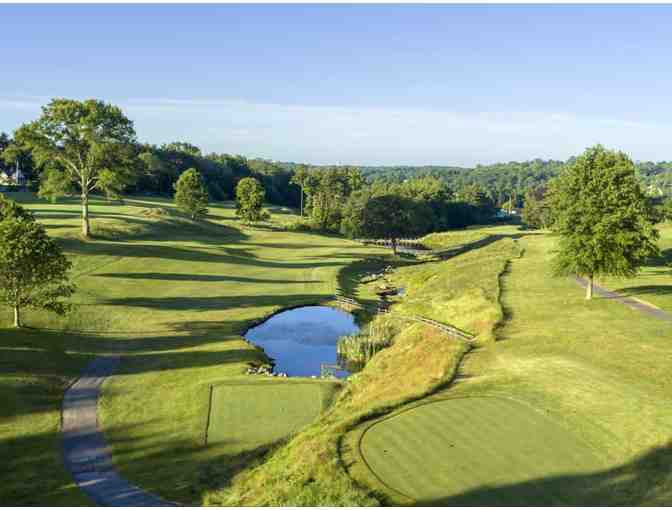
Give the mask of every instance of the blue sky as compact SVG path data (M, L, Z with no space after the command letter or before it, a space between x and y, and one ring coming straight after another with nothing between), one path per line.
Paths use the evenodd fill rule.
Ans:
M10 131L39 114L39 107L52 97L99 98L118 104L134 120L140 140L159 144L176 140L191 141L206 151L228 152L288 161L365 164L473 164L536 158L566 158L597 142L627 151L636 160L672 160L672 5L265 5L4 5L0 5L0 131Z

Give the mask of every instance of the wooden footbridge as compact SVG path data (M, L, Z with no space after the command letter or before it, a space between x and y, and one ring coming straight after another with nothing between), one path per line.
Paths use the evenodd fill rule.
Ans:
M475 340L475 336L461 330L454 326L436 321L425 317L414 315L403 315L391 310L386 302L378 302L375 308L360 303L353 298L337 294L334 298L336 302L346 310L351 311L356 308L364 309L373 313L389 314L393 317L409 321L421 323L443 332L455 338L471 343Z

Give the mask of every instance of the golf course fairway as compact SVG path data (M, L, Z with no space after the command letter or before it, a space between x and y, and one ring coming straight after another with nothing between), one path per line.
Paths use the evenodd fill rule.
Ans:
M507 398L474 397L449 399L418 406L375 422L365 430L360 440L361 455L377 478L390 489L423 505L449 504L470 505L505 504L509 505L524 504L518 493L512 493L512 501L503 501L501 491L477 490L523 483L540 478L585 474L604 468L599 458L573 434L564 428L545 412ZM548 487L540 485L538 490L525 492L538 505L561 499L561 495L549 493ZM459 495L459 501L450 499Z

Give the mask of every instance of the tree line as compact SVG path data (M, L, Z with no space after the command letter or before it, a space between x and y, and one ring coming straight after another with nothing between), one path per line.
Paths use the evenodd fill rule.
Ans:
M90 193L104 193L113 199L129 189L140 189L143 177L159 190L169 187L175 192L176 206L195 220L206 215L213 184L220 191L235 196L238 217L247 224L269 219L262 206L269 195L294 187L298 193L301 220L295 228L339 232L353 238L382 238L390 240L395 254L398 239L492 220L498 205L492 196L496 181L487 192L478 182L466 181L456 192L438 175L427 174L401 180L379 176L367 180L361 168L341 166L313 168L299 164L290 169L258 160L250 166L243 158L224 156L222 165L231 172L208 171L202 162L215 160L202 156L196 147L182 142L157 149L138 144L132 122L116 107L97 100L79 101L56 99L43 108L41 117L20 127L10 142L3 136L3 160L29 158L40 177L39 195L52 198L74 192L81 196L83 237L90 234L88 203ZM633 276L647 258L658 255L656 223L668 217L669 200L661 209L642 183L642 171L626 154L596 145L562 166L538 161L526 170L523 220L531 227L549 228L560 237L553 268L556 275L578 275L587 278L586 297L591 299L594 279L600 275ZM13 308L15 327L21 327L21 309L31 306L65 314L69 306L66 299L76 290L67 278L71 263L30 212L0 195L0 300ZM647 168L647 176L660 177L667 169ZM278 181L273 180L278 173L284 176ZM285 183L274 189L276 182Z
M318 167L281 163L227 154L203 154L199 148L187 142L176 142L159 146L139 143L133 124L117 106L97 100L55 99L43 107L39 118L20 126L11 138L7 134L0 137L1 161L9 173L17 162L40 196L54 200L63 195L80 195L82 207L82 235L90 235L89 199L92 194L103 194L111 201L126 193L173 195L183 174L190 172L192 186L203 187L208 199L217 201L237 198L237 186L248 179L256 180L263 189L263 198L270 203L298 207L303 220L295 227L336 232L355 232L352 214L363 197L376 197L387 194L399 194L413 210L415 231L419 233L486 222L494 216L495 204L478 185L466 185L456 193L440 178L428 175L395 182L382 176L368 180L360 168L346 166ZM248 217L261 219L260 212Z
M188 171L191 185L201 188L199 201L237 199L239 212L250 221L262 221L264 213L241 206L241 196L247 202L253 196L274 204L298 207L302 219L293 228L337 232L352 236L363 236L363 225L371 225L378 207L370 204L390 203L402 216L395 237L418 236L431 232L492 222L505 210L511 213L522 208L523 221L532 228L548 228L553 222L547 196L550 184L567 168L573 166L577 159L571 157L567 162L537 159L526 162L512 162L465 169L457 167L396 167L310 166L293 163L281 163L227 154L203 154L199 148L187 142L176 142L159 146L139 143L132 123L117 106L97 100L55 99L43 107L39 118L20 126L11 138L7 135L0 136L1 161L6 172L19 162L23 172L36 183L39 195L52 199L65 195L79 194L82 205L82 234L87 237L90 232L88 205L90 194L101 193L113 201L125 193L173 195L182 176ZM672 216L672 203L668 198L667 178L672 172L672 163L633 163L635 178L642 184L660 219ZM194 219L202 215L186 207ZM247 183L240 195L237 190L241 182ZM249 179L260 184L258 190Z

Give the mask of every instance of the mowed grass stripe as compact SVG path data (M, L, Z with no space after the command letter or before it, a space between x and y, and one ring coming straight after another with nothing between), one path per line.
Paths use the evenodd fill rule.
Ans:
M570 432L548 417L524 404L504 398L474 397L461 399L452 399L419 406L376 423L363 434L360 445L362 455L376 476L389 487L417 501L428 503L440 503L444 500L484 486L503 486L551 476L560 476L592 472L603 467L600 461L589 448ZM551 501L559 495L544 495L533 489L531 493L539 501Z
M267 382L221 384L213 387L208 434L208 444L225 443L234 451L245 451L271 444L297 432L315 419L330 400L337 388L337 384L322 382L267 381Z

